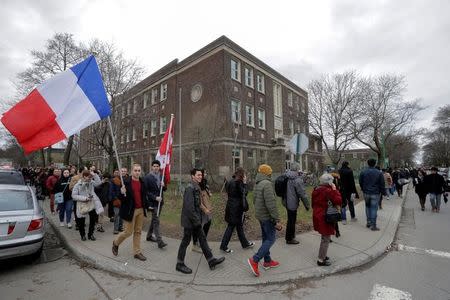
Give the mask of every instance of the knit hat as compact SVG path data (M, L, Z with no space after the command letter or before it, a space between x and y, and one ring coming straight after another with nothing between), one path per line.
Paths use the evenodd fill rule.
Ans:
M258 172L268 176L272 174L272 169L269 165L265 164L263 164L259 166L258 171Z
M334 179L332 175L327 173L325 174L323 174L319 179L319 183L322 184L329 184L333 183L333 179Z

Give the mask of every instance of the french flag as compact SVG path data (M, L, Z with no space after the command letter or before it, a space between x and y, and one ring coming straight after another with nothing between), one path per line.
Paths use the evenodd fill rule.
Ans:
M14 106L2 116L1 121L23 148L26 154L54 144L76 133L90 125L110 115L111 110L97 63L93 55L80 63L63 72L56 75L38 86L25 98Z

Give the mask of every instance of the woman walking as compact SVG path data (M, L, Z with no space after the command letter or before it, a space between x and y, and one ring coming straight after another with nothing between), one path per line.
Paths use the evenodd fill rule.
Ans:
M206 239L211 225L212 219L212 206L210 198L212 195L209 188L206 177L207 173L203 168L201 171L202 175L202 179L199 184L200 188L200 201L201 217L201 221L202 229ZM193 243L192 247L192 251L202 253L201 247L198 242L198 236L193 233L192 237Z
M220 248L223 252L230 253L233 251L227 247L234 231L235 227L242 247L244 249L253 247L254 243L248 241L244 233L243 224L244 212L248 211L247 193L246 174L243 168L238 167L235 172L232 179L228 182L227 187L228 200L226 205L225 214L225 220L228 224L223 236Z
M71 179L69 170L64 170L62 175L55 185L54 189L55 195L55 201L63 201L58 203L57 204L57 209L59 213L60 226L63 227L65 226L64 217L66 218L66 224L69 229L72 228L71 220L73 207L73 202L71 192L69 188L69 184Z
M414 178L415 184L415 191L419 198L421 209L423 212L425 209L425 204L426 200L427 192L426 186L424 182L424 177L425 179L426 174L423 170L419 170L416 178Z
M331 264L327 255L328 248L330 241L330 236L335 234L335 224L326 222L326 214L328 206L328 201L330 201L333 206L340 206L342 203L341 195L333 182L333 176L329 174L323 174L319 180L320 185L316 187L312 194L313 221L314 229L321 234L321 242L319 250L317 264L320 266L330 266Z
M100 214L104 211L100 200L95 193L94 188L94 182L99 185L100 179L98 175L88 170L84 170L80 179L73 188L72 195L73 200L77 201L77 208L76 213L77 217L78 227L82 241L86 241L85 226L85 219L89 214L89 221L88 238L93 241L97 240L96 239L93 234L98 214Z

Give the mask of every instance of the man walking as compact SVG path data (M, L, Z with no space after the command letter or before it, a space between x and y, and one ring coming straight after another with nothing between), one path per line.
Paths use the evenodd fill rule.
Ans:
M341 210L342 214L342 224L347 225L346 209L348 205L351 217L351 221L357 221L355 214L354 204L354 200L351 194L354 194L355 198L359 198L359 196L356 189L354 175L352 170L349 166L349 161L344 161L341 168L339 169L340 181L340 190L342 198L342 206Z
M55 214L55 195L54 188L61 176L61 170L57 168L55 169L54 169L52 173L48 178L46 182L46 186L49 192L50 204L50 209L52 214Z
M444 191L445 183L444 177L437 173L439 170L435 167L431 167L431 174L425 176L424 180L425 188L429 196L430 202L432 207L432 211L437 213L440 211L441 197Z
M276 230L281 230L282 228L280 221L279 213L277 208L274 190L271 180L272 168L266 164L261 164L258 169L258 173L256 177L256 185L254 191L254 197L255 215L260 223L262 234L262 244L255 255L247 260L253 274L257 277L259 277L259 261L264 259L263 267L266 269L274 268L279 266L279 262L272 259L270 255L270 248L275 243L276 235Z
M365 203L366 207L367 225L365 225L373 231L379 231L376 222L380 196L385 194L385 190L384 179L383 175L381 171L375 168L376 163L376 159L370 159L366 162L368 163L368 167L360 173L359 179L359 183L364 195Z
M224 257L214 258L203 231L201 221L201 210L200 206L201 198L200 200L201 194L199 185L202 180L202 173L200 169L193 168L190 173L191 175L191 181L186 188L183 197L183 205L181 215L181 225L184 229L183 237L179 247L177 259L176 270L185 274L191 274L193 270L186 266L184 262L187 248L191 240L192 234L196 234L201 248L211 270L215 268L215 266L223 262L225 259Z
M168 245L163 240L160 232L160 221L158 213L158 203L160 203L160 208L159 212L160 214L163 206L163 194L161 193L161 189L165 190L164 183L161 179L160 167L160 163L157 159L152 162L152 170L144 178L144 182L146 186L148 198L150 205L152 213L152 218L146 238L147 241L157 242L159 248L161 249ZM153 238L153 232L156 235Z
M146 210L149 206L147 199L147 194L144 182L140 176L141 174L141 166L138 164L134 164L132 168L132 174L131 178L124 179L124 186L121 187L121 193L119 197L121 201L120 216L122 218L125 225L125 231L120 234L112 244L112 252L116 257L118 254L118 249L121 243L127 238L133 235L133 244L134 258L143 261L147 258L142 254L140 246L141 235L144 218L146 215Z
M288 179L287 183L286 192L283 198L283 204L286 208L287 212L287 219L286 232L285 236L286 244L290 244L292 245L299 244L299 242L296 238L295 230L296 228L297 211L299 206L299 198L301 199L306 210L309 211L309 203L303 184L303 179L299 175L299 169L300 167L298 163L292 162L290 166L290 170L286 172Z

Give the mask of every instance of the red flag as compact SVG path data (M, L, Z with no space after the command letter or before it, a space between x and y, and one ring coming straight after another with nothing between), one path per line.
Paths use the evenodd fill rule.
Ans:
M156 156L156 160L160 161L161 165L161 169L163 170L163 176L166 187L170 181L170 167L172 152L173 137L174 129L173 125L174 121L173 115L171 115L169 126L166 131L158 152Z

